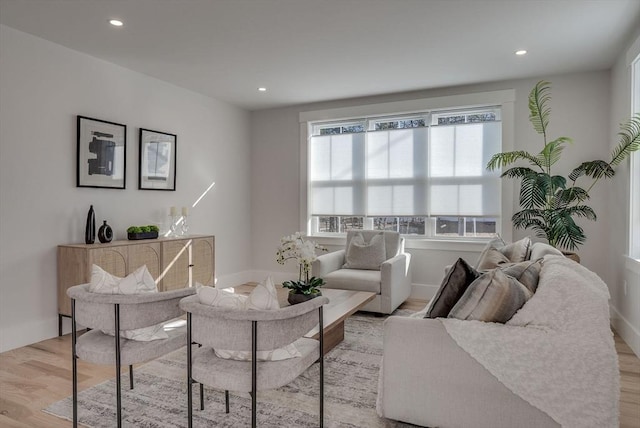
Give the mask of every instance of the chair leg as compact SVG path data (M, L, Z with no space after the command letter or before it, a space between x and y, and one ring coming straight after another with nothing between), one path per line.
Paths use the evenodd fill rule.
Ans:
M323 428L324 424L324 358L323 335L324 334L323 327L323 308L324 307L320 306L319 311L319 328L320 350L320 383L319 387L320 391L319 393L320 397L319 419L319 424L320 428Z
M131 365L129 365L129 372L130 388L131 390L134 389L133 369L133 366Z
M200 409L201 411L204 410L204 388L202 383L199 384L200 394Z
M121 428L122 424L121 399L121 355L120 340L119 309L119 304L115 304L115 335L116 359L116 381L117 421L117 427Z
M225 390L225 411L228 415L230 409L229 402L229 391L227 390Z
M252 391L251 395L252 403L252 428L256 427L257 423L256 412L257 400L257 321L252 321Z
M192 428L193 424L192 399L192 348L191 331L192 333L191 324L191 313L187 311L187 388L188 410L188 428Z
M71 299L72 325L72 376L73 412L73 428L77 428L78 424L78 416L77 407L78 401L77 380L77 358L76 349L77 333L75 315L75 299Z

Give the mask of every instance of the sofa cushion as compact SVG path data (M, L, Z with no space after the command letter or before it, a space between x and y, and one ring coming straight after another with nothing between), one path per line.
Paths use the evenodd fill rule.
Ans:
M354 291L363 291L372 292L377 294L381 294L381 272L372 270L340 269L327 274L323 278L326 283L323 287L324 288L346 289Z
M532 297L533 293L516 279L507 275L501 269L495 269L484 274L470 284L466 291L449 313L447 318L455 318L465 320L475 320L479 321L505 323Z
M352 238L359 234L363 236L365 242L369 242L373 236L382 233L384 237L385 243L386 256L385 259L387 260L396 256L404 251L404 240L398 232L392 231L366 230L351 230L347 232L345 251L348 247Z
M426 313L425 318L429 318L446 317L468 287L480 274L464 260L460 257L449 270L445 276L438 290L430 303Z
M531 293L535 293L538 285L540 271L542 266L542 262L540 259L535 261L526 261L501 268L503 273L516 279L526 287Z
M358 233L353 236L348 245L345 256L346 262L342 268L351 269L376 270L380 270L380 266L386 259L385 239L383 233L381 232L371 237L370 242L366 242L362 234Z

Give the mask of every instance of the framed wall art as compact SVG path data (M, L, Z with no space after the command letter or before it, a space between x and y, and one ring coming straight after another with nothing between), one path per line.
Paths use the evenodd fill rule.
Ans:
M176 155L177 135L140 128L139 137L139 189L146 190L159 190L176 191Z
M77 187L111 188L120 189L125 189L126 151L126 125L77 115Z

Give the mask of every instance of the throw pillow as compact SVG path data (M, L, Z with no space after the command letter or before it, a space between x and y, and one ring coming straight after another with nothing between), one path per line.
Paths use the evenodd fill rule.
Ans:
M228 290L221 288L216 288L208 286L204 286L198 283L196 285L196 290L200 303L212 306L239 309L245 309L248 297L246 296L233 293L233 290Z
M529 237L525 237L525 238L507 245L499 249L510 261L516 263L524 261L529 259L530 254L531 240Z
M384 236L382 232L373 236L369 243L365 243L363 235L359 232L353 236L346 251L346 262L342 268L369 270L380 270L380 266L386 259L386 252Z
M518 280L522 284L532 293L535 293L538 285L540 271L542 266L542 260L537 260L535 261L527 261L515 264L502 268L501 269L503 273Z
M197 292L199 301L203 304L219 307L224 307L241 310L274 310L280 308L277 297L277 291L270 276L262 283L258 284L252 292L247 296L235 294L231 291L201 285L197 283ZM272 350L258 351L257 356L258 361L277 361L301 356L301 354L294 344L290 344L283 347ZM215 354L220 358L244 361L251 361L251 351L240 351L234 350L214 349Z
M455 318L465 320L475 320L479 321L505 323L521 308L532 295L531 291L517 280L508 276L499 269L495 269L482 275L469 286L464 294L448 314L448 318Z
M511 260L498 249L496 248L489 248L485 251L483 251L481 258L478 262L476 269L479 271L487 271L501 266L505 266L511 263Z
M92 267L92 271L89 289L90 292L105 294L132 294L153 293L158 292L157 285L155 281L149 272L147 266L143 265L131 274L123 278L111 274L94 264Z
M562 252L554 247L545 243L537 242L532 245L531 249L530 260L537 260L542 258L546 255L553 255L564 256Z
M460 257L452 266L444 278L436 294L430 302L424 318L429 318L446 317L469 286L480 274L464 260Z
M529 259L531 243L529 236L510 244L505 244L502 240L502 245L495 239L489 242L482 252L475 268L480 271L485 271L493 269L505 263L518 263Z
M158 292L157 285L150 274L145 264L131 274L123 278L118 277L107 272L95 264L92 267L91 281L89 287L90 292L105 294L121 294L128 295ZM120 331L120 337L130 340L141 341L150 341L164 339L169 337L166 331L164 331L164 325L162 323L138 329ZM113 336L115 335L115 329L113 330L102 330L103 333Z

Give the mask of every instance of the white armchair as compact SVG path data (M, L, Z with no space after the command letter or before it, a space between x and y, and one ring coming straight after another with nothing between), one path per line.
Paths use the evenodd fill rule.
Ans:
M361 230L363 231L348 231L345 249L319 256L312 266L312 272L314 276L323 278L326 282L325 288L341 289L373 292L378 295L362 309L363 311L390 314L409 297L411 290L410 254L404 252L404 239L398 232L386 231ZM353 238L358 234L362 234L365 243L370 243L372 238L383 232L386 258L380 266L379 270L342 268L346 261L346 253Z

